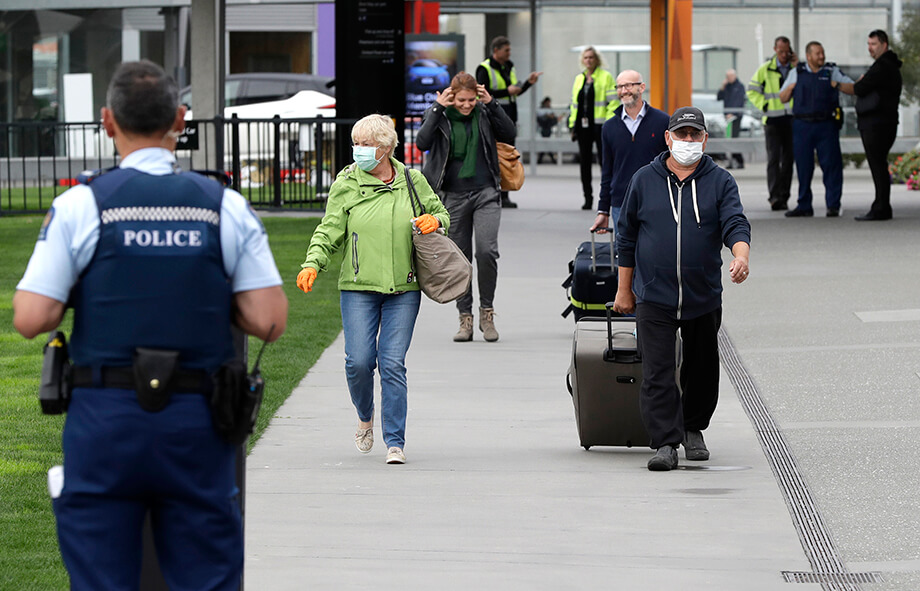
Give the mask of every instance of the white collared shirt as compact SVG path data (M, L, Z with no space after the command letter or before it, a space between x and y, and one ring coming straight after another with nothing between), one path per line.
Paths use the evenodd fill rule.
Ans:
M642 107L635 120L628 115L625 105L621 115L623 122L632 135L634 136L639 126L647 111L647 104L644 100Z

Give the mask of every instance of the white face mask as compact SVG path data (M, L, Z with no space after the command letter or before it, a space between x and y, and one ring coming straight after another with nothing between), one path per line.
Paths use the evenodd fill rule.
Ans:
M688 166L695 163L701 159L703 152L703 142L692 142L676 140L672 140L671 154L678 163L684 166Z

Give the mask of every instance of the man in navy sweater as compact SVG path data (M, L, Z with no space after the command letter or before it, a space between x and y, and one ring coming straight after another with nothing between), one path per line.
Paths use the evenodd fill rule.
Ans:
M638 169L650 163L654 158L667 149L664 136L669 122L668 114L650 106L641 97L646 88L640 73L633 70L625 70L616 77L616 89L621 105L615 111L613 116L605 122L602 128L602 175L597 216L590 229L605 232L608 227L615 228L626 190L633 175Z
M708 460L710 456L701 433L707 428L717 405L720 373L717 336L722 317L721 245L729 247L734 257L728 268L732 283L745 282L749 271L750 225L743 212L738 187L731 175L703 154L708 137L702 112L693 107L682 107L671 116L666 139L669 150L635 173L629 186L618 225L619 279L614 311L621 313L637 312L637 342L643 362L639 407L656 453L648 462L649 471L670 471L678 466L677 448L683 443L687 460ZM678 329L684 344L678 384L676 354Z

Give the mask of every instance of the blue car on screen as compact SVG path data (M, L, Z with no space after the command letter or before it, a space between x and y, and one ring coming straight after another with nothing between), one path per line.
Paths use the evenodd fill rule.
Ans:
M434 59L425 58L419 59L412 63L408 70L407 74L406 87L407 91L419 93L433 92L436 90L442 90L450 85L450 75L448 71L448 66Z

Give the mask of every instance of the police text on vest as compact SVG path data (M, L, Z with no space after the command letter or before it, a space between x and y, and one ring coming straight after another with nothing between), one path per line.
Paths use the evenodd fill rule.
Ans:
M129 246L136 245L142 247L198 247L202 245L201 236L201 230L125 230L123 234L124 238L124 246Z

